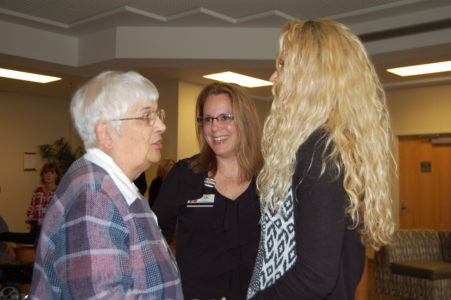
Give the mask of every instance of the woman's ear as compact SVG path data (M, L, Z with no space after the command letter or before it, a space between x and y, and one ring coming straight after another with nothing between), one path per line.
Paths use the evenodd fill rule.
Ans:
M95 132L98 143L99 148L102 149L109 149L111 148L113 144L114 136L117 135L117 134L114 128L106 121L98 121L95 127Z

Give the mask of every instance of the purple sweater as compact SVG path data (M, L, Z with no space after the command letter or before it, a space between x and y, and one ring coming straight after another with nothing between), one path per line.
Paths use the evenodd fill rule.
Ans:
M47 211L37 250L30 296L34 299L183 299L179 274L174 258L161 234L153 213L144 199L137 199L129 206L109 175L103 169L81 157L71 167L61 182Z

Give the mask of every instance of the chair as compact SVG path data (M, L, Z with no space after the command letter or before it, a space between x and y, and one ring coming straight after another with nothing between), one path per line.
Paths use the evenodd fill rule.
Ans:
M423 230L398 230L394 236L394 240L392 244L381 248L375 255L375 288L377 293L384 294L412 299L423 299L440 300L451 299L451 264L450 260L451 250L451 231Z

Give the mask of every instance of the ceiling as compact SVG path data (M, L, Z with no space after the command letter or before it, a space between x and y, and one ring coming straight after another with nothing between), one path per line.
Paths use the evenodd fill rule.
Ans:
M277 47L278 34L282 25L292 18L306 19L321 18L330 18L346 24L360 36L373 60L385 88L397 88L451 82L451 72L405 79L386 73L385 68L444 60L451 60L451 1L447 0L221 0L95 0L0 0L0 67L5 67L62 76L62 81L44 85L4 79L0 79L0 91L13 91L41 95L68 98L79 83L105 69L136 69L156 83L171 80L180 80L204 85L210 81L201 77L205 74L229 70L266 79L272 73ZM253 95L261 99L271 99L270 88L251 89Z

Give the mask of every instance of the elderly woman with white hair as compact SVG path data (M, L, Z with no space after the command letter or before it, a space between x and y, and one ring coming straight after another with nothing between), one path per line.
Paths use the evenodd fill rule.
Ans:
M162 135L166 128L163 122L165 114L163 110L158 110L158 91L151 82L135 72L120 72L108 71L100 74L88 82L75 93L71 103L71 111L75 126L84 143L87 153L73 164L62 180L47 211L37 251L31 290L31 299L183 299L178 268L157 224L156 218L144 198L132 182L153 163L157 163L161 159Z

